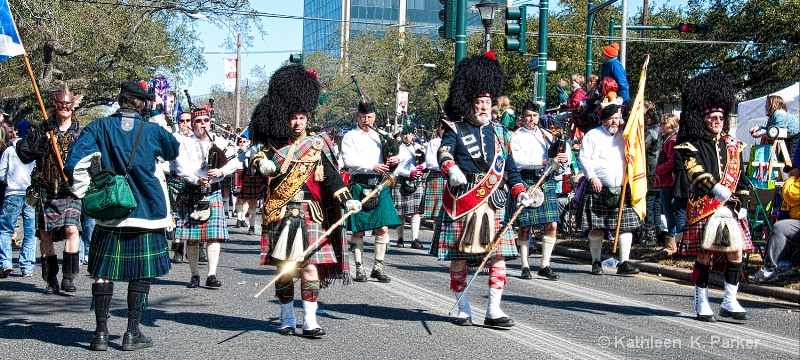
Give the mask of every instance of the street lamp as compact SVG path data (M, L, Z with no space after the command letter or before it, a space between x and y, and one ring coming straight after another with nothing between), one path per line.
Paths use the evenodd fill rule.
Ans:
M240 128L240 110L241 106L240 101L240 85L241 49L242 45L241 40L241 36L237 31L236 36L237 42L236 63L236 67L235 90L234 88L236 102L235 115L235 128ZM209 16L201 13L192 13L187 16L198 20L202 19L212 19ZM222 24L229 30L229 34L233 34L233 31L227 23L219 21Z
M396 99L398 103L399 101L400 87L402 75L412 68L419 66L422 66L426 68L436 68L436 64L432 63L421 63L415 64L410 66L402 71L398 73L396 81ZM396 115L393 131L397 129L398 125L397 123L398 119ZM397 112L397 116L401 113Z
M492 0L480 0L482 1L474 6L478 11L481 17L482 23L484 27L485 33L485 47L484 51L490 51L490 35L491 27L493 23L495 12L499 5Z

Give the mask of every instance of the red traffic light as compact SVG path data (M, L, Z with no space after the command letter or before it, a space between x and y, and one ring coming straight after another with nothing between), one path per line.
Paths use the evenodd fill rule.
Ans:
M681 32L688 33L705 33L709 30L708 29L706 25L702 25L687 23L681 23L676 26L676 29Z

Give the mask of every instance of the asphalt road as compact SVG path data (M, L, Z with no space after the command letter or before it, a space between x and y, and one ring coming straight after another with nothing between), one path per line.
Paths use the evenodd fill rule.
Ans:
M712 324L694 321L693 289L690 283L645 274L629 277L610 275L589 276L590 265L584 261L555 257L552 265L562 278L558 281L519 279L519 261L508 262L508 282L501 307L518 324L510 330L497 330L478 326L461 327L451 324L448 312L455 299L449 290L448 265L420 250L392 248L387 256L387 274L393 278L389 285L372 281L345 287L337 284L320 292L321 314L318 319L329 335L319 339L277 335L279 307L272 288L259 298L252 297L276 274L274 268L258 266L259 237L245 235L245 229L230 229L232 239L224 245L217 276L225 283L220 290L185 288L189 275L188 263L175 265L169 275L153 281L149 305L142 318L142 332L154 338L155 347L134 352L121 352L120 343L126 324L125 282L117 283L109 323L111 335L109 352L95 354L87 349L94 329L94 315L89 309L91 280L84 271L76 282L79 291L73 296L41 295L44 285L37 270L32 278L13 276L0 281L0 338L3 344L1 359L84 358L245 358L254 357L289 359L312 358L339 359L454 358L467 351L472 356L515 359L738 359L800 359L800 306L741 293L740 300L753 319L745 322L722 321ZM487 277L482 273L469 290L474 322L482 325L486 307ZM722 289L710 289L712 307L717 312L722 298ZM372 267L372 238L367 236L366 270ZM296 305L298 324L303 322L298 290ZM427 248L432 232L422 230L421 237ZM530 260L535 273L540 256L534 254ZM205 278L205 267L201 265L201 284Z

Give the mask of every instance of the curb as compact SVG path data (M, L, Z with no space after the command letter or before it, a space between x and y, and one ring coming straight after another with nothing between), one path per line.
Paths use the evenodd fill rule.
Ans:
M748 294L768 297L800 304L800 290L793 290L781 287L753 284L746 281L740 281L739 291ZM692 270L658 264L641 260L629 260L643 271L660 276L691 282ZM591 261L591 253L587 250L577 249L561 245L556 245L553 252L558 255L572 258L576 258ZM724 288L724 283L723 276L716 274L710 274L709 283L715 287ZM422 221L422 227L432 229L434 224L434 220L426 219ZM609 256L605 256L601 259L605 260Z

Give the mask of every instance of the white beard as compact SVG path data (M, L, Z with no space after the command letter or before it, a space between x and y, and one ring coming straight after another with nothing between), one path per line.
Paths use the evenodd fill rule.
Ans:
M473 119L469 119L472 123L476 125L481 126L488 124L491 119L491 114L485 113L475 113L474 116L474 121Z
M618 126L614 127L607 127L603 126L606 131L611 135L613 136L614 135L619 131L619 127Z

